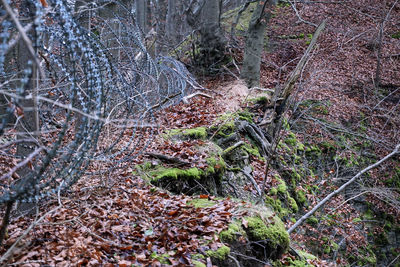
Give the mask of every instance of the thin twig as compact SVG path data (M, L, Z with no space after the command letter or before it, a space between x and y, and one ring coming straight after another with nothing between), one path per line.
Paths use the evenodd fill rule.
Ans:
M39 147L34 151L27 157L22 161L12 168L9 172L4 175L0 177L0 181L2 181L6 179L11 178L14 173L20 168L24 166L30 162L34 157L44 150L44 148L43 147Z
M44 215L31 224L25 231L22 235L18 237L18 238L8 250L3 255L0 259L0 265L8 259L12 254L14 250L21 240L26 236L27 236L30 231L38 224L49 215L51 214L60 208L61 208L61 206L57 206L57 207L44 214Z

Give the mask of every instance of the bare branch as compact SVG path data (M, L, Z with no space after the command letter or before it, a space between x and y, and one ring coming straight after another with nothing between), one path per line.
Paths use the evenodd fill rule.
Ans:
M358 173L347 182L340 187L338 189L331 193L327 196L321 201L312 209L304 215L292 226L288 229L288 233L290 234L291 233L308 218L312 215L321 207L333 197L341 192L348 186L358 179L361 176L365 173L372 169L377 167L387 160L396 155L400 153L400 144L398 144L393 151L377 162L367 167Z
M0 177L0 181L2 181L6 179L11 178L14 173L19 169L26 165L27 164L36 156L45 149L43 147L39 147L34 151L27 157L22 161L12 168L9 172L4 175Z

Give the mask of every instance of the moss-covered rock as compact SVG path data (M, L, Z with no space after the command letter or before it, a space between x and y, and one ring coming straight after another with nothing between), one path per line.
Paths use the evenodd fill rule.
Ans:
M192 264L193 263L195 267L206 267L206 265L205 264L201 262L196 260L192 260Z
M297 213L299 209L297 203L294 198L290 197L289 193L287 197L288 198L288 202L291 208L294 213Z
M176 168L160 168L162 169L151 171L152 181L157 181L161 179L200 179L201 177L204 173L203 171L197 168L182 169Z
M247 217L248 227L246 230L251 241L263 241L268 255L272 259L276 259L281 257L283 253L285 253L289 247L290 240L287 232L284 225L280 219L274 216L272 221L266 223L259 217Z
M297 202L297 203L302 205L306 204L307 200L306 196L304 191L300 190L298 190L294 193L296 193L295 198Z
M231 243L237 239L237 235L244 235L245 233L239 222L235 221L233 221L233 222L229 224L228 229L225 230L221 232L219 236L221 240L222 241L226 243Z
M206 255L212 258L213 259L217 260L222 261L226 259L230 252L230 248L229 247L224 245L216 250L217 251L210 250L206 252Z
M311 225L318 225L319 220L315 217L312 216L306 219L306 223L310 224Z
M208 199L204 199L200 198L198 199L194 199L190 201L186 204L191 205L192 205L196 208L200 208L211 207L215 205L216 203L217 202Z
M168 137L173 137L185 139L205 139L207 136L207 129L204 127L196 127L198 128L186 129L172 129L166 132L165 136Z

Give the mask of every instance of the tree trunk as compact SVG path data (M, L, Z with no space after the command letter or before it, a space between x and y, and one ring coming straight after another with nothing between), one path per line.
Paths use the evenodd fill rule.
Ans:
M245 80L249 88L259 86L260 79L260 75L261 57L263 51L265 31L267 25L272 15L271 10L276 3L276 0L268 0L267 2L259 1L250 21L247 33L245 46L244 59L242 68L241 73L241 78Z
M136 16L137 24L143 32L144 33L148 32L147 31L146 26L146 18L147 18L146 14L147 8L147 4L146 6L147 1L143 0L138 0L140 1L136 1Z
M202 23L200 29L200 65L208 67L211 72L215 69L217 69L220 62L224 59L224 55L226 42L220 27L220 21L221 5L220 1L214 0L206 0L203 8L201 17Z
M20 100L19 104L23 110L23 115L18 122L17 127L17 139L29 139L38 137L39 126L39 122L37 106L35 102L35 98L32 99L24 100ZM35 96L35 91L37 87L37 67L34 62L35 62L28 50L27 46L23 40L21 39L18 44L17 51L17 64L19 72L23 74L26 69L31 69L31 74L28 78L28 82L24 85L20 82L16 86L25 86L24 90L27 94L31 93ZM32 190L34 181L29 178L33 172L30 166L26 165L17 170L20 180L15 183L21 187L30 187ZM26 158L27 157L36 150L36 146L32 143L22 142L17 145L16 155L22 158ZM35 203L21 203L18 207L19 212L27 213L32 213L35 206ZM28 4L25 4L27 10L20 10L22 18L29 14L29 19L33 18L34 14L34 7ZM34 39L36 32L31 32ZM22 79L26 75L22 74L19 78ZM27 62L33 62L31 67ZM33 39L31 43L36 43Z
M177 11L176 8L177 8L176 4L176 0L168 0L168 6L166 22L166 31L167 39L171 41L172 44L175 44L176 42L177 27L176 22Z

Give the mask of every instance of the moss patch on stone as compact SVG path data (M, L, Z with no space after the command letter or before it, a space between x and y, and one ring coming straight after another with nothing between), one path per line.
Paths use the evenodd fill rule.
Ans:
M245 110L238 112L238 116L239 120L244 120L249 122L250 123L254 123L253 116L254 115L250 112L246 110Z
M310 224L311 225L317 225L319 221L316 217L310 216L312 217L310 217L306 219L306 223Z
M207 169L205 170L205 174L208 175L217 173L218 174L222 174L226 169L226 164L222 157L218 155L218 156L208 158L206 161L208 165Z
M195 267L206 267L206 265L205 264L201 262L196 260L192 260L192 264L193 263Z
M314 260L318 258L317 257L307 252L300 250L296 250L298 254L302 257L306 259Z
M210 250L206 252L206 255L214 259L222 261L226 259L230 252L230 248L229 247L224 245L216 250L217 251Z
M299 209L297 204L294 198L290 197L289 193L288 195L288 202L291 208L294 213L297 213Z
M274 215L272 222L266 223L259 217L245 217L248 223L248 227L247 231L251 241L259 241L264 240L271 251L273 251L272 255L269 255L273 258L279 258L282 254L286 252L289 246L290 241L289 236L282 221Z
M204 173L203 171L197 168L192 168L184 170L185 169L173 168L159 168L161 169L151 171L149 174L152 178L152 181L157 181L161 179L200 179L201 177Z
M198 128L186 129L174 129L168 130L165 136L168 137L172 137L177 136L182 138L193 139L205 139L207 136L207 129L204 127L196 127Z
M233 221L235 222L230 223L228 227L229 228L225 230L220 233L219 236L222 242L230 243L236 240L236 235L238 234L243 235L245 234L239 222Z
M296 191L296 195L295 197L297 201L297 203L302 204L300 205L304 205L307 201L307 199L304 191L298 190Z
M194 199L190 201L186 204L191 205L192 205L196 208L203 208L215 206L216 202L208 199L204 199L198 198L200 199Z

